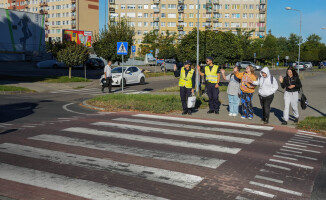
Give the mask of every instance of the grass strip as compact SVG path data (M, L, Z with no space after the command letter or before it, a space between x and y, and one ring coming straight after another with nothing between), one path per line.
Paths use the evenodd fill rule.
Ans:
M86 102L90 105L103 108L108 111L114 111L114 112L123 110L134 111L141 111L153 113L167 113L177 111L181 111L182 107L180 97L179 95L166 95L144 94L110 94L112 95L99 96L89 100ZM207 104L202 98L197 98L196 106L198 107L202 106L203 107L207 106Z
M158 91L160 92L178 92L180 91L180 87L178 86L173 86L171 87L165 88L161 90ZM219 86L219 91L227 91L227 86ZM205 88L205 87L203 84L201 89L204 90Z
M0 91L3 91L10 92L8 91L13 92L36 92L33 90L29 90L31 89L21 87L13 86L0 85Z
M55 83L59 83L78 82L85 82L85 78L81 77L71 77L71 79L70 80L68 76L50 77L36 76L22 77L24 76L1 75L0 74L0 79L3 80L13 81L28 82L42 82ZM86 78L86 82L91 82L91 80L87 79Z
M164 72L166 73L162 72L144 72L146 78L153 77L169 76L174 76L174 73L172 72Z
M60 76L58 77L52 77L46 78L41 82L54 83L63 83L76 82L92 82L88 79L86 79L86 81L85 80L85 78L81 77L71 77L70 80L68 76Z
M297 128L308 131L318 132L324 134L326 137L326 117L306 117L306 118L298 123Z

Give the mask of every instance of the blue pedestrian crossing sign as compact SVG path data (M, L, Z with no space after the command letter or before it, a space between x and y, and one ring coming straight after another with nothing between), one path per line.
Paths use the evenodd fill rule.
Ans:
M132 46L132 53L135 53L136 51L136 46Z
M117 42L117 55L127 55L128 53L128 42Z

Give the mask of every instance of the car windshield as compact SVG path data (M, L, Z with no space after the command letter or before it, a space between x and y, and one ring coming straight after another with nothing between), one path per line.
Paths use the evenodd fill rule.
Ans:
M117 67L113 69L112 69L111 73L122 73L122 67ZM127 70L126 69L126 68L125 66L123 71Z

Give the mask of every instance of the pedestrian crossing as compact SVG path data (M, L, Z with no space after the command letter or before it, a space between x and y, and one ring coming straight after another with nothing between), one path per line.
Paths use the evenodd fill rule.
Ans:
M55 94L67 94L84 95L89 95L93 96L109 94L107 92L107 89L105 89L106 92L103 93L101 90L101 88L82 88L80 89L71 89L59 90L50 92L50 93ZM125 89L124 92L126 94L142 94L149 93L149 91L141 91ZM115 93L121 93L121 88L114 89L113 87L112 92Z
M30 133L26 138L0 143L0 179L14 182L19 184L28 185L57 192L62 195L67 194L72 195L76 198L95 199L200 199L202 194L198 194L199 189L205 185L208 178L206 172L212 176L219 174L218 169L239 154L247 147L266 134L270 132L266 127L251 125L242 130L237 126L215 124L210 121L201 121L195 123L188 119L166 117L161 119L158 115L139 114L122 116L110 113L107 120L103 114L88 121L79 118L80 122L74 118L62 118L58 127L55 125L41 126L42 131L37 133L33 132L33 128L29 129ZM272 198L278 196L270 192L257 190L257 187L299 196L300 191L280 187L272 184L283 184L283 180L263 174L275 166L278 170L291 171L293 167L310 170L315 167L306 163L294 163L300 159L304 159L308 162L315 162L317 158L309 155L305 155L302 150L310 150L309 154L317 148L322 148L323 143L314 144L315 138L298 134L287 143L298 143L297 149L287 149L288 144L284 144L275 157L269 159L264 168L255 177L242 192ZM19 157L22 161L15 165L14 163ZM290 157L296 160L287 160L281 157ZM239 195L236 199L247 199ZM173 190L172 194L166 191Z
M285 198L292 199L310 199L310 196L306 196L303 192L305 190L309 191L309 187L301 190L292 186L294 185L289 183L295 180L297 186L300 183L309 183L313 186L313 180L309 180L306 176L312 172L318 164L323 160L323 156L320 156L322 148L325 148L326 139L325 137L319 136L312 132L300 131L300 130L273 155L274 158L270 158L263 168L260 169L258 174L254 178L254 180L249 181L249 186L242 189L243 193L235 198L239 200L244 199L285 199L284 195L290 195ZM319 152L315 150L319 148Z

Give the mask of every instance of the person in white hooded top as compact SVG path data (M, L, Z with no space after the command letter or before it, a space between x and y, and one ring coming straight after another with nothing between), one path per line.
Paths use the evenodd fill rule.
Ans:
M274 98L274 94L277 90L278 88L278 84L276 79L270 73L269 68L265 67L260 71L260 76L258 80L253 82L254 85L259 85L259 89L258 93L263 114L262 121L264 121L264 124L268 124L269 122L270 108L272 102Z

